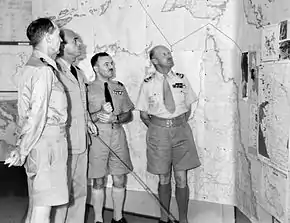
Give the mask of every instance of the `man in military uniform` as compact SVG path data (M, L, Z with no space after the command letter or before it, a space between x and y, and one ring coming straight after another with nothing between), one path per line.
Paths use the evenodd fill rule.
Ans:
M200 166L200 162L198 156L191 129L187 122L191 112L191 104L197 100L197 96L193 91L188 80L184 74L175 73L171 69L175 65L170 51L164 46L159 45L153 48L150 52L149 57L156 70L154 74L143 81L138 98L136 107L140 112L141 119L148 128L146 137L147 149L147 168L148 172L159 176L158 194L161 202L167 210L169 210L171 195L171 170L173 165L174 174L176 183L176 197L179 214L179 221L182 223L188 223L187 214L189 195L189 191L187 183L187 170ZM166 213L161 211L160 223L169 222Z
M110 55L104 52L95 54L91 59L91 64L96 75L95 81L88 86L88 105L92 120L97 124L99 131L99 136L132 170L132 165L125 133L122 124L129 122L133 117L132 112L134 106L128 95L125 87L122 83L112 80L115 76L115 68L114 63ZM92 198L92 203L94 207L95 217L95 222L103 222L102 211L104 200L104 179L107 174L112 175L113 183L112 192L112 196L114 212L112 223L127 223L122 214L123 205L125 198L126 177L129 170L123 166L121 161L117 158L99 141L98 137L92 137L92 143L89 154L89 168L88 177L93 179Z
M54 60L59 50L60 42L59 29L49 18L39 18L31 23L27 29L27 36L33 47L33 53L21 73L17 75L18 99L19 130L18 132L17 149L11 153L10 157L5 161L13 165L21 165L25 164L28 182L29 198L29 208L25 223L50 223L50 214L52 206L62 205L68 202L67 173L67 159L68 155L67 148L66 132L67 110L67 99L62 85L58 79L58 70Z
M60 72L59 78L64 86L68 101L68 120L67 124L68 134L68 150L69 154L68 159L68 181L70 200L69 204L54 208L55 209L54 223L60 223L66 222L69 223L77 223L84 222L87 191L87 154L87 129L93 134L97 134L97 128L90 119L87 110L85 76L82 70L75 66L73 64L81 54L82 41L79 35L69 29L61 29L60 34L62 41L59 53L56 60L58 68Z

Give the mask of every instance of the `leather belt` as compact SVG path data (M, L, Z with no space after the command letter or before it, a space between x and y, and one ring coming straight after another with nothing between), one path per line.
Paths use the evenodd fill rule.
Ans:
M183 114L181 115L171 119L159 118L161 117L154 116L152 115L150 119L150 122L155 125L168 128L172 127L176 127L180 126L186 122L185 118L185 114Z
M95 122L96 125L102 129L102 128L106 128L117 129L121 127L121 125L116 123L109 123Z

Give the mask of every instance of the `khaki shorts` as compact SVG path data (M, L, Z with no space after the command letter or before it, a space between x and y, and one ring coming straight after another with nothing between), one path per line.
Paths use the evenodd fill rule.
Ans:
M122 163L119 159L114 156L106 146L102 144L98 137L91 136L92 143L90 147L89 154L89 159L88 178L101 178L109 174L112 175L121 175L126 174L130 172ZM99 131L99 136L121 159L131 170L133 169L128 146L125 132L122 126L118 126L113 129L111 125L101 124L97 124Z
M26 161L25 165L28 181L29 196L32 201L34 206L53 206L65 204L68 202L67 168L67 163L68 153L66 133L65 128L61 128L57 126L46 127L41 137L29 154Z
M147 148L147 171L153 174L165 174L170 172L173 165L174 171L179 171L192 169L197 167L201 165L197 152L191 129L187 122L185 122L179 126L175 127L163 127L150 123L146 136Z

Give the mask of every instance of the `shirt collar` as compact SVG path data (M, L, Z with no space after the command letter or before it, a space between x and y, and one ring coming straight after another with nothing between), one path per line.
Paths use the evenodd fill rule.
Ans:
M164 79L162 78L164 78L164 74L161 73L156 70L155 72L158 78ZM167 75L169 77L167 78L172 78L174 76L174 72L171 70L170 70Z
M46 54L38 50L34 50L33 52L33 56L39 58L43 58L48 64L52 66L57 70L58 70L56 64L54 60Z
M65 65L68 70L70 70L71 65L65 60L62 58L58 58L58 60L59 60Z

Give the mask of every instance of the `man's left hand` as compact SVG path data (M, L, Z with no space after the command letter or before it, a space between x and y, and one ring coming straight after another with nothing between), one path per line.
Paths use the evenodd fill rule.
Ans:
M116 117L112 112L108 114L106 113L101 113L103 112L99 113L98 112L97 117L98 117L100 122L105 123L112 123L116 121Z

